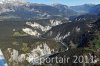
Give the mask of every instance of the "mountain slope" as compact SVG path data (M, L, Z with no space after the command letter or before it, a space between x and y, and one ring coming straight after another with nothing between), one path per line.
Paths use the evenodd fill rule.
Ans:
M78 44L77 47L83 42L89 42L85 39L87 39L91 36L88 34L91 30L91 28L94 26L90 23L92 22L68 22L70 23L65 23L54 27L47 32L43 35L42 36L42 37L48 39L46 38L51 39L53 39L59 42L64 42L66 46L70 44L70 42L73 42L74 44ZM81 44L83 45L86 43Z
M79 13L80 14L84 14L89 13L90 9L96 5L90 4L84 4L84 5L72 6L70 6L71 9Z
M97 4L99 5L95 5L92 9L91 7L90 13L94 13L95 14L100 15L100 4Z

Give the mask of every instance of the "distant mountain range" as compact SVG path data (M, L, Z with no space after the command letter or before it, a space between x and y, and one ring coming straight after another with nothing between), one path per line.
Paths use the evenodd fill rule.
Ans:
M67 18L71 16L76 16L84 14L88 14L86 13L91 14L91 13L94 14L100 14L100 10L98 9L100 9L100 5L92 5L88 4L76 6L70 6L59 4L48 5L44 4L30 3L28 3L21 1L16 2L15 0L13 1L9 2L11 1L1 2L0 3L0 19L7 19L11 18L16 19L16 18L20 19L24 18L22 19L40 19L51 18L58 17L63 18L61 17L66 18Z

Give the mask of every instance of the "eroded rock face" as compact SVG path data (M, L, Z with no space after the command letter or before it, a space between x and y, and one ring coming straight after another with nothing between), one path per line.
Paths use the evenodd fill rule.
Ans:
M39 60L39 58L47 56L45 57L47 57L52 54L53 50L52 52L53 49L50 49L46 43L44 45L40 45L36 47L38 48L34 48L31 52L32 53L28 53L28 57L26 59L29 63L36 64L34 63L39 64L41 63L38 61L37 62L39 63L34 62L37 60Z
M41 35L49 30L53 27L64 23L64 22L57 20L50 20L47 25L43 26L43 25L36 22L32 23L33 22L26 22L26 25L31 27L35 30L30 29L32 28L26 28L28 27L23 28L22 31L30 35L37 37Z
M21 50L11 49L13 48L8 48L5 50L3 50L5 58L7 59L8 65L9 66L20 66L18 65L23 66L27 66L31 64L33 65L37 65L41 64L41 58L45 59L46 58L47 58L51 55L55 53L58 53L60 51L55 48L57 47L53 48L49 45L46 43L41 43L41 44L36 46L28 52L21 52ZM26 50L25 48L23 51ZM24 47L20 48L23 49L23 48Z

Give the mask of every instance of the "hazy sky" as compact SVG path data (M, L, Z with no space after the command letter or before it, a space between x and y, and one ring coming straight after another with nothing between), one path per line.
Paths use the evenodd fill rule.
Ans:
M89 4L100 4L100 0L26 0L34 3L37 3L48 4L57 3L69 5L76 5Z

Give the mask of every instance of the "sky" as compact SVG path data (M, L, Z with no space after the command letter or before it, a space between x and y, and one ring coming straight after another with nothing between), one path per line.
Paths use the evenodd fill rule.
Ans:
M48 4L52 4L55 3L59 4L63 4L71 6L76 5L89 4L100 4L100 0L26 0L33 3Z

